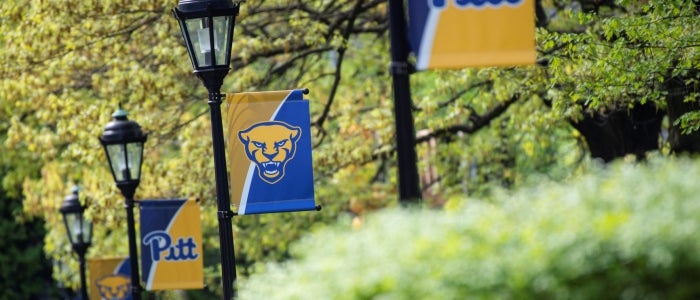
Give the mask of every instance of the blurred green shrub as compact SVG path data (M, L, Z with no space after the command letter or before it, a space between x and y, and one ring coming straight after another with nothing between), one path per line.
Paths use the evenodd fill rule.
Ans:
M369 216L359 231L339 226L307 236L292 248L294 259L284 264L268 264L264 271L253 275L241 284L240 299L700 299L700 163L688 160L665 160L636 165L618 163L563 184L549 183L511 193L502 193L486 200L467 200L451 211L407 210L389 210Z

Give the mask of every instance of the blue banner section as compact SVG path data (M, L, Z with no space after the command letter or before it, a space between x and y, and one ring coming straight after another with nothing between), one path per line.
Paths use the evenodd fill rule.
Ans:
M230 159L232 164L231 171L239 170L240 174L231 174L232 194L238 205L238 215L314 210L316 206L314 196L311 133L310 126L309 103L304 98L304 90L285 91L228 94L227 99L229 106L227 117L228 122Z
M416 55L418 54L420 49L426 28L428 17L429 11L430 13L429 1L410 1L409 8L409 21L407 25L408 26L409 38L411 48Z

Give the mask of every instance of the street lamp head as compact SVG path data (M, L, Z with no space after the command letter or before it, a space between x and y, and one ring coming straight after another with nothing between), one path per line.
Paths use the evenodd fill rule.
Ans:
M82 250L84 252L91 243L92 233L92 223L84 219L85 206L81 206L79 199L79 186L74 186L71 193L67 196L64 199L59 210L63 217L67 233L71 244L75 250L79 252Z
M143 145L147 138L138 123L128 120L127 116L127 112L120 108L112 115L113 119L105 127L103 134L99 139L104 148L110 167L112 174L117 185L127 197L132 196L140 181L142 159L143 153Z
M235 18L239 11L240 3L229 0L180 0L177 7L172 10L173 14L178 21L194 70L195 75L201 79L209 91L219 91L225 76L229 73L233 31Z

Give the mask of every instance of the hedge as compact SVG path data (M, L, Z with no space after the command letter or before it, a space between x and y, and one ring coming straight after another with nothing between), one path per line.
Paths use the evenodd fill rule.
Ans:
M565 183L548 183L510 193L502 192L490 199L464 201L460 207L449 211L396 209L383 211L368 217L359 231L340 225L311 234L292 247L293 259L281 264L271 264L241 283L238 299L700 299L700 163L687 159L667 159L639 164L617 163Z

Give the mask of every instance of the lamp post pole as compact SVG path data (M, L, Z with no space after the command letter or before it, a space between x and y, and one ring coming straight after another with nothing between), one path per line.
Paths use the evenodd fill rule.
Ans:
M128 120L126 111L119 109L112 115L113 120L106 125L103 134L99 139L104 148L112 174L117 185L125 199L125 208L127 216L127 231L128 237L132 300L140 300L142 290L139 272L137 244L135 227L134 208L135 204L134 195L140 181L143 152L143 145L148 137L143 132L139 124L133 121Z
M213 145L216 185L220 246L221 250L222 276L224 295L224 299L232 299L235 295L236 267L233 240L232 221L233 213L230 208L230 198L228 188L228 180L226 169L225 146L223 136L223 129L221 112L222 94L218 91L209 91L209 100Z
M402 205L414 204L420 201L421 197L419 183L419 177L416 164L415 137L414 121L411 109L410 74L413 68L408 62L408 45L404 12L404 0L389 0L389 12L391 55L392 61L390 66L393 82L394 113L397 145L399 201Z
M134 208L135 206L134 195L136 186L130 186L123 185L119 187L125 199L125 206L127 217L127 227L128 241L131 283L132 300L139 300L142 290L139 271L139 265L135 226Z
M221 109L222 99L221 88L224 79L229 72L233 31L235 19L239 12L240 3L229 0L180 0L177 7L173 9L173 15L178 20L193 67L195 76L199 78L208 90L208 103L210 107L215 175L216 192L219 228L220 249L222 269L222 280L224 299L231 299L235 297L236 268L232 224L232 218L234 214L231 209L226 163L224 138Z
M87 247L83 249L85 250L80 251L78 250L74 247L74 251L78 254L79 262L80 273L81 293L81 300L89 300L89 298L87 292L86 268L86 260L85 258Z

